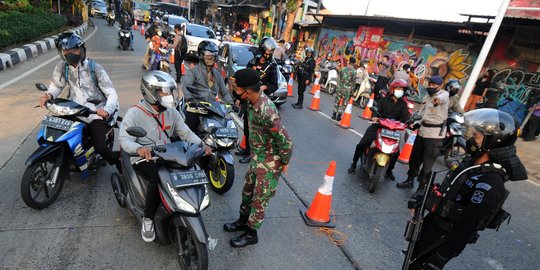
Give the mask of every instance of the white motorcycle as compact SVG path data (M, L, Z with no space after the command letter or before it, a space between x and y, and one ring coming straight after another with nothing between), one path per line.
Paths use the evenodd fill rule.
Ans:
M333 66L332 65L329 69L326 82L322 88L324 91L332 95L336 92L337 88L339 75L335 67Z

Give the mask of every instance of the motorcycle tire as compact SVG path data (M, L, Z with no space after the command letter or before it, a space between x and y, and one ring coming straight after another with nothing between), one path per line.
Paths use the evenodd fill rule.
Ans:
M191 269L204 270L208 269L208 252L207 245L198 241L194 232L191 227L181 227L177 226L176 229L176 238L177 256L179 264L181 269Z
M365 107L366 107L368 103L368 99L366 97L362 96L360 96L358 100L358 104L361 109L365 109Z
M371 171L369 175L374 175L370 177L369 178L369 187L368 189L369 193L374 193L380 180L381 179L384 172L385 167L383 167L379 166L376 162L372 160L371 163Z
M455 145L449 149L444 152L444 161L447 167L451 168L455 166L459 166L461 162L465 157L466 153L466 149L460 145Z
M336 86L332 84L331 85L330 84L328 88L328 92L331 96L332 95L336 92Z
M116 173L112 173L110 178L112 187L114 194L114 195L119 206L125 209L127 205L126 201L126 197L124 189L123 189L121 184L120 175Z
M217 165L216 170L218 170L218 174L213 170L212 166L208 166L207 172L212 190L219 194L223 194L230 190L233 184L234 180L235 170L233 165L226 162L222 157L217 157Z
M56 201L63 187L65 178L67 175L67 167L63 162L60 166L55 186L50 191L44 180L43 172L50 176L56 167L55 164L56 156L51 154L41 157L32 165L26 168L26 169L21 180L21 196L26 205L35 209L42 209L47 207ZM35 200L42 191L44 192L45 200L40 201ZM47 171L48 166L46 166L49 162L52 166L51 171ZM32 194L32 190L37 193L33 196ZM41 179L36 179L37 176Z

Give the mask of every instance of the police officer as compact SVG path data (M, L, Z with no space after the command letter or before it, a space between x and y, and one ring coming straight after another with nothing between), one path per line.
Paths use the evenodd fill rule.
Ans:
M247 68L236 72L233 78L233 88L239 98L248 101L249 134L251 134L249 142L252 152L252 158L245 178L245 182L242 193L242 202L240 206L240 217L236 222L224 224L224 230L229 232L244 231L240 236L231 239L230 244L234 247L244 247L258 242L257 231L261 226L269 201L275 194L280 173L287 173L289 163L292 153L292 141L282 123L276 107L263 92L260 87L259 75L255 70Z
M278 46L274 39L270 37L263 37L259 43L259 54L249 61L247 67L255 70L259 72L261 90L267 95L268 95L274 92L278 89L278 83L277 66L273 57L274 51ZM246 148L235 152L236 155L243 156L239 161L241 163L249 163L251 158L250 153L250 148L249 144L246 144ZM242 107L242 111L246 111L248 107L248 102L245 100L240 100L240 106ZM248 126L249 123L246 112L243 116L244 124L244 130L249 130ZM249 133L245 132L246 141L249 141Z
M362 153L365 152L367 147L376 139L379 126L377 123L379 118L396 120L402 122L406 122L410 116L408 110L407 103L402 98L408 86L407 81L400 79L396 79L390 84L389 95L383 98L377 103L378 115L374 116L371 121L376 123L369 126L364 135L356 147L354 154L353 161L348 171L349 174L354 173L356 168L356 165ZM386 171L386 176L393 181L395 181L395 177L392 172L398 158L399 152L393 155Z
M304 93L307 85L311 83L315 66L315 62L313 58L314 52L313 48L307 47L305 50L305 54L306 56L304 60L300 65L300 69L297 73L298 77L298 96L297 103L292 105L293 108L298 109L303 109Z
M431 171L436 159L440 152L445 135L444 124L448 116L449 97L449 93L441 89L443 84L443 79L438 76L427 77L428 85L426 89L428 93L424 98L422 107L419 112L422 117L422 123L419 129L419 133L415 140L411 154L409 165L408 178L404 181L396 184L398 188L413 188L414 184L414 178L418 176L418 180L420 184L419 189L429 180L426 176L430 175ZM422 170L419 169L422 164Z
M497 229L505 219L509 217L508 213L502 209L503 204L509 193L505 188L504 184L506 180L514 181L527 179L527 173L523 165L517 156L514 144L517 138L518 126L512 116L507 113L493 109L478 109L465 114L465 122L467 142L467 152L471 155L471 159L464 161L461 166L450 172L439 186L430 192L427 202L427 208L430 212L425 218L421 234L413 252L413 262L408 269L442 269L449 260L459 255L468 243L474 243L478 238L477 232L487 228Z
M340 121L343 112L348 103L353 90L356 80L356 71L354 68L356 61L355 57L350 57L348 66L342 68L339 72L339 80L335 98L333 112L332 116L332 120Z

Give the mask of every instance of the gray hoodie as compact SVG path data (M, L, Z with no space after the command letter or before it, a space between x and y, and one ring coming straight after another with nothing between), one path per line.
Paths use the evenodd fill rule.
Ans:
M123 150L130 154L136 154L139 147L146 146L154 146L153 140L159 145L170 143L169 137L177 134L182 141L197 144L201 143L201 139L194 133L193 133L185 123L183 118L179 112L173 109L168 109L158 114L146 101L142 100L138 104L130 108L125 115L120 125L119 142ZM147 133L146 137L139 138L129 135L126 130L134 125L145 129ZM156 116L162 126L159 126L154 117ZM132 159L133 163L137 159Z
M193 98L199 99L209 102L216 99L217 94L219 93L224 101L228 104L232 104L233 100L229 91L226 87L222 76L216 68L212 67L212 73L214 77L214 86L210 89L208 85L207 75L205 66L201 62L201 64L187 70L185 76L182 76L182 82L181 84L183 93L186 100ZM187 90L186 86L194 87L198 90L195 94Z

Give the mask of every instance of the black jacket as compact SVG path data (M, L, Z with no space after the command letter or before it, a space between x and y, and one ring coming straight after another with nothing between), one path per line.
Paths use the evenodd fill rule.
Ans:
M408 110L407 104L404 100L400 98L394 103L392 96L387 96L381 99L380 99L377 105L378 111L380 115L379 117L389 119L396 120L405 123L410 117Z
M275 63L274 59L267 61L263 64L260 63L261 55L257 55L257 56L250 60L246 67L253 68L258 71L261 77L261 85L267 86L267 90L265 90L265 94L270 94L274 92L278 89L278 76L277 72L279 72Z
M145 33L145 37L146 39L150 39L154 36L157 35L157 31L159 28L160 27L156 27L153 25L147 29Z
M305 61L300 64L300 69L298 73L298 79L306 79L310 81L312 81L315 65L315 61L312 57L305 59Z

